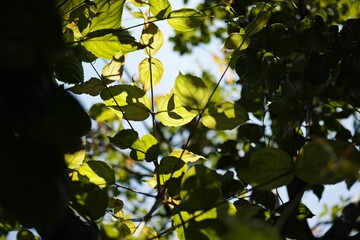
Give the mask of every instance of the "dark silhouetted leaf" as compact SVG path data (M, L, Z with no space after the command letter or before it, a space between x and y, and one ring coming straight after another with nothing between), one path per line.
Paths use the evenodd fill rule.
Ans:
M70 91L76 94L84 94L82 93L88 94L92 96L96 96L100 94L105 88L104 84L100 79L96 78L91 78L91 79L78 85L72 86L74 87L69 88Z

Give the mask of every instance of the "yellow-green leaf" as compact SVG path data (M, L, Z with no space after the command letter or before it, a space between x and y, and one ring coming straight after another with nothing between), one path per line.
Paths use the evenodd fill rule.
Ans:
M247 113L240 105L233 102L227 101L220 101L216 102L213 102L208 105L204 112L202 119L202 123L207 127L214 130L229 130L234 128L245 122L249 119Z
M178 98L180 104L188 109L195 110L196 113L202 111L206 104L209 98L210 94L208 88L201 78L189 74L183 75L180 72L175 81L175 85L174 90L175 94Z
M177 10L171 12L169 17L167 19L168 24L176 30L179 31L185 32L194 30L202 24L205 18L203 14L197 10L195 9L188 8L185 8Z
M145 134L141 139L137 139L131 146L132 151L130 153L130 157L135 160L139 161L143 160L150 161L148 162L155 160L158 156L160 152L160 146L156 138L150 134Z
M149 23L145 24L141 35L140 42L142 44L145 46L145 52L150 56L154 56L162 46L163 44L163 35L160 29L153 23Z
M245 38L244 35L243 35L239 33L231 33L227 39L226 38L225 43L223 49L234 50L243 50L247 48L250 42L250 40L249 38Z
M162 19L167 18L170 14L172 9L170 4L168 0L149 0L150 10L153 15L158 19Z
M70 154L65 154L65 161L67 165L67 168L71 169L75 169L79 167L83 162L85 158L85 150L80 150L80 151Z
M157 174L159 174L160 185L164 185L168 180L172 179L179 178L186 172L187 168L187 166L184 161L175 156L166 156L168 157L164 157L161 161L158 169ZM157 176L155 174L154 179L157 180Z
M178 99L174 93L170 93L160 97L159 101L158 99L157 111L156 115L160 122L166 126L172 127L181 126L187 124L198 114L190 112L183 107L180 104Z
M78 168L78 173L83 177L89 178L88 179L88 181L100 187L105 187L111 185L115 183L115 176L113 171L105 162L101 161L96 161L92 160L86 162L80 166Z
M179 158L186 163L192 162L196 162L196 161L201 159L205 160L205 158L203 156L195 154L189 151L182 149L179 149L175 150L169 155L178 158Z
M117 29L121 27L121 22L123 9L125 0L95 0L94 2L96 5L96 15L92 18L90 23L87 28L85 28L82 32L83 36L84 36L90 32L93 32L98 30L109 29Z
M97 103L92 106L89 111L89 116L93 119L99 122L108 121L114 120L116 116L115 112L108 108L105 104L101 103Z
M159 59L155 58L146 58L142 61L141 61L138 67L140 79L141 84L142 83L144 91L146 91L155 86L159 84L163 75L164 69L162 62Z
M141 44L136 42L134 37L131 36L125 31L117 29L107 29L110 31L108 32L100 30L99 29L100 33L92 36L86 36L82 44L86 49L96 56L100 58L108 59L112 59L113 55L120 52L124 54L143 48Z
M124 118L124 114L128 120L140 121L144 120L148 118L150 114L151 101L150 100L143 90L133 85L122 85L112 86L104 90L100 95L106 105L116 113L120 118Z
M121 54L115 54L112 59L108 64L106 64L102 71L102 76L104 79L113 81L120 80L122 76L123 72L123 68L125 63L125 56Z

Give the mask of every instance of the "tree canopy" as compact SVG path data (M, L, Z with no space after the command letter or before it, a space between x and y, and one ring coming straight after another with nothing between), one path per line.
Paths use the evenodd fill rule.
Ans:
M310 239L360 239L360 202L346 202L334 211L331 221L321 222L313 228L307 222L314 215L302 201L305 192L313 192L320 200L327 185L345 182L349 189L359 181L360 157L360 2L351 0L276 0L270 1L206 0L194 8L173 9L171 0L77 0L29 1L21 0L9 3L0 18L3 25L0 95L0 239L5 239L9 232L17 230L17 239L170 239L189 240L247 239L251 240ZM154 90L163 79L164 63L156 55L165 41L170 41L174 51L182 55L191 54L194 49L216 41L221 43L221 57L217 63L223 71L218 80L205 68L200 76L180 71L173 81L173 88L167 93L157 96ZM127 75L127 59L135 50L144 53L135 76ZM86 95L102 99L87 111L79 104L74 95ZM158 22L166 22L175 31L171 39L165 39ZM124 11L140 20L140 24L126 25L122 19ZM96 73L89 79L84 78L84 65L90 66ZM93 64L101 59L107 60L102 69L97 69ZM278 192L278 187L287 190L288 198L284 199ZM236 80L226 79L228 71L234 73ZM140 37L133 34L134 28L141 29ZM326 229L320 235L315 229Z

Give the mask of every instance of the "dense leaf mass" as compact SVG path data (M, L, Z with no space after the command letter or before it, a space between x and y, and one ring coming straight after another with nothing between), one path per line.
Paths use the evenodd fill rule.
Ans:
M360 239L360 202L344 200L332 209L332 218L324 223L321 219L314 228L308 222L314 215L302 201L305 192L313 192L320 200L327 185L345 182L349 189L359 184L360 151L360 2L348 0L256 1L244 0L207 0L191 9L184 0L184 8L175 9L175 0L76 0L30 1L6 1L6 7L0 17L3 25L0 91L0 239L5 239L11 231L17 231L17 239L181 239L211 240L230 239L270 240L291 239L307 240ZM177 60L161 58L164 44L172 44L175 53L189 54L199 46L214 60L214 67L207 64L212 60L200 56L198 74L180 72ZM98 100L87 113L73 95L86 95ZM173 89L159 95L156 90L166 81L172 81ZM137 66L130 66L128 60L136 50L141 56ZM167 71L177 72L175 79L167 79ZM90 67L94 72L88 80L84 76ZM279 193L278 187L288 193L288 198ZM166 27L158 22L166 24L173 30L165 32ZM215 68L222 71L216 80ZM220 52L214 53L216 43ZM138 22L127 21L129 16Z

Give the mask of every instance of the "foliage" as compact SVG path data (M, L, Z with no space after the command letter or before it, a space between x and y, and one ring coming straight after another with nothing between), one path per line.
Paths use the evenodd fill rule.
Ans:
M17 239L37 239L29 229L34 228L43 239L163 239L172 237L180 239L316 239L306 220L314 215L301 201L305 191L313 191L321 199L324 186L345 181L349 189L359 180L360 160L359 115L360 97L360 4L356 1L249 1L206 1L197 8L174 9L169 0L100 0L84 1L80 0L22 1L10 5L1 18L7 34L1 44L3 53L0 97L2 117L0 121L1 146L0 191L0 234L5 237L10 231L18 231ZM170 38L176 51L182 54L190 53L193 48L217 37L222 43L223 58L228 63L220 79L215 80L206 70L202 76L179 72L169 93L155 97L154 88L163 80L164 64L156 55L165 41L162 31L156 24L161 21L167 22L176 34ZM320 239L348 239L352 230L359 231L360 203L350 203L343 208L342 215L334 219L330 228ZM127 66L126 59L135 51L143 51L144 58L138 65L138 78L128 79L123 74ZM229 96L224 80L225 73L233 70L239 78L237 82L241 89L234 102ZM71 94L98 96L103 102L94 104L87 114ZM122 20L123 11L128 11L144 23L125 27ZM84 64L90 64L98 75L84 80ZM275 189L285 186L290 199L284 203ZM101 71L97 71L92 63L100 58L108 60ZM132 35L132 28L142 28L139 39ZM149 132L141 131L134 122L143 122ZM353 129L347 129L342 120L353 123Z

